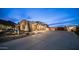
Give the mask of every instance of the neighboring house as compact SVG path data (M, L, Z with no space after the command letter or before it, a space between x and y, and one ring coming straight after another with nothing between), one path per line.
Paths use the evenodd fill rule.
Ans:
M67 27L67 31L76 31L76 26L67 26L66 29Z
M77 26L76 30L79 31L79 26Z

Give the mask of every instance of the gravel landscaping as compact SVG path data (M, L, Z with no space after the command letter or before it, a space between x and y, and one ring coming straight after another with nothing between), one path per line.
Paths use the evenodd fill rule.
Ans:
M23 33L25 34L16 35L18 34L14 35L4 35L0 36L0 43L8 41L17 39L29 36L30 35L34 35L34 33Z

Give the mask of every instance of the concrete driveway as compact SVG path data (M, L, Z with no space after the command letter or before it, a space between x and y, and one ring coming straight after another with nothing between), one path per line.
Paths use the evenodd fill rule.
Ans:
M0 44L0 49L16 50L78 50L79 48L79 38L76 34L72 32L62 31L49 31L47 32L46 32L34 35L22 38L15 40L10 41Z

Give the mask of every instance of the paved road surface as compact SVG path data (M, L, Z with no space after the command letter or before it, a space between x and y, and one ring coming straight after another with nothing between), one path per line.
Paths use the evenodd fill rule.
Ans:
M72 32L60 31L48 31L50 32L46 32L39 34L30 36L15 40L14 40L0 44L0 46L4 48L4 49L15 50L68 50L66 49L70 50L79 49L79 38L76 34Z

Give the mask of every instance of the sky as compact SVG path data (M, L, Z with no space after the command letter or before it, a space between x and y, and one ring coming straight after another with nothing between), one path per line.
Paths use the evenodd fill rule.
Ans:
M0 8L0 19L9 20L10 20L16 23L20 22L23 18L24 19L31 21L40 21L45 23L49 25L50 26L54 26L52 27L57 26L63 26L68 25L66 26L71 25L78 25L79 23L79 8Z

